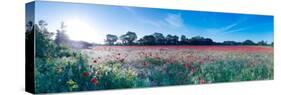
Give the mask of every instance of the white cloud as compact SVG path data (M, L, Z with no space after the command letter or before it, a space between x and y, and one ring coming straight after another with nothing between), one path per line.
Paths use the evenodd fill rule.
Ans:
M128 7L124 7L124 9L125 9L129 12L130 12L133 17L138 21L142 23L148 24L156 27L161 28L161 26L164 24L158 21L148 19L141 16L140 17L140 13L139 15L135 10Z
M166 18L165 19L166 22L170 25L178 28L184 26L183 22L184 22L180 14L168 14Z
M179 14L167 14L167 16L160 18L158 20L156 19L152 20L154 19L150 19L142 17L142 16L135 11L135 10L128 7L124 7L124 9L131 13L132 16L140 22L143 23L151 25L159 28L164 28L162 27L168 28L166 27L180 28L184 26L184 20L183 20L181 15Z
M243 18L233 23L227 25L223 27L217 28L213 28L205 29L205 33L209 35L207 36L220 36L218 35L222 36L226 34L238 32L242 31L247 29L249 27L239 27L239 25L247 20L247 18Z

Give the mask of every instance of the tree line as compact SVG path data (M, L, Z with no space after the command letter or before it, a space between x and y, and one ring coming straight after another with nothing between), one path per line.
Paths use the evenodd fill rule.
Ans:
M155 33L148 35L143 36L143 37L138 39L137 33L129 31L128 32L118 37L117 35L111 34L107 34L106 37L105 41L105 45L229 45L233 46L244 45L250 45L269 46L273 46L274 43L268 43L265 41L260 41L256 43L255 42L251 40L246 40L241 42L233 41L214 42L211 38L205 38L201 36L197 36L189 38L184 35L179 36L175 35L168 34L166 36L161 33ZM71 40L65 32L66 32L64 23L62 21L60 28L58 29L57 30L54 41L56 45L63 45L72 48L77 49L86 48L90 48L95 45L100 45L98 44L91 43L84 41L75 41ZM28 22L27 25L27 33L35 29L40 29L44 32L47 31L47 22L43 20L38 21L38 25L34 25L33 22ZM49 35L47 36L54 35L53 33L49 32L48 31ZM118 42L119 39L122 42Z
M169 34L166 36L161 33L154 33L150 35L146 35L141 38L140 37L137 41L138 35L134 32L128 31L127 33L122 35L119 37L116 35L111 34L107 34L106 37L105 41L106 45L230 45L234 46L241 45L252 45L269 46L273 46L273 41L272 43L268 43L265 41L263 41L263 40L256 43L254 41L250 40L246 40L242 42L232 41L215 42L210 38L205 38L201 36L197 36L189 38L184 35L181 35L180 37L176 35L173 35ZM122 42L117 42L117 40L119 40Z

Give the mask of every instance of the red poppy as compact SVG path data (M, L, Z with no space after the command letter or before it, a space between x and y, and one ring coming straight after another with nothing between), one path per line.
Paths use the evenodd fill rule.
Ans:
M84 76L82 77L88 77L89 75L89 73L88 72L84 72L82 75Z
M93 63L97 63L97 61L95 60L93 60Z
M205 80L201 79L200 80L200 84L204 84L205 82Z
M91 79L91 83L96 84L98 83L97 79L98 78L94 77Z

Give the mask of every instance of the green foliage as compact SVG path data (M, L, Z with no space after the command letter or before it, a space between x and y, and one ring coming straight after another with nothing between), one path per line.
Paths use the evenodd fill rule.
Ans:
M143 67L145 71L143 71L147 74L141 74L144 75L148 75L146 76L150 81L150 86L174 85L187 84L198 84L209 83L226 82L241 81L256 80L260 80L273 79L273 64L271 63L252 63L239 60L219 61L217 61L213 63L205 63L201 64L195 62L190 64L172 63L160 63L164 61L154 59L146 59L149 63L150 64L155 64L153 65L148 65L150 66Z
M96 76L99 81L98 80L99 84L100 85L96 88L99 89L108 89L125 88L130 88L137 87L141 86L142 83L138 83L141 82L137 77L136 72L130 69L122 67L122 63L114 62L108 62L110 63L100 64L93 67L95 68L93 68L96 74Z
M67 47L60 45L59 46L55 44L54 40L50 39L53 35L52 33L48 32L46 28L46 24L42 23L45 21L42 21L38 23L40 24L41 23L40 27L45 27L40 29L38 28L34 29L36 40L36 44L35 73L35 92L38 93L62 92L70 91L87 90L87 89L81 87L86 87L91 83L87 83L84 81L88 81L91 79L84 78L81 73L88 71L87 58L86 56L77 51L73 51ZM34 26L38 27L37 25Z
M157 65L155 66L159 65L157 66L161 65L164 65L165 64L164 60L161 60L153 58L147 58L146 57L145 62L151 63L148 65L154 65L152 66Z
M243 81L256 80L260 80L273 79L273 69L270 63L267 64L263 63L259 63L255 64L251 63L247 63L239 61L230 60L228 61L218 61L214 63L209 64L205 64L194 67L200 69L195 73L191 76L197 78L194 80L199 80L198 77L199 78L203 79L207 82L209 83L224 82Z
M147 58L146 57L145 62L148 62L148 66L146 66L142 67L143 71L139 74L141 75L145 75L147 79L148 79L150 83L149 86L156 86L173 85L188 84L190 83L188 75L189 75L189 69L184 67L182 64L178 63L166 63L164 60L151 58Z
M105 42L109 45L113 45L115 41L116 42L118 39L118 37L116 35L108 34L107 33Z
M137 36L135 32L128 31L126 34L120 36L119 39L123 41L121 42L125 45L132 45L134 40L138 39L137 38Z
M75 57L71 58L72 60L61 58L48 59L42 58L36 58L35 75L36 93L58 92L74 91L83 90L82 88L78 88L84 86L85 81L87 81L82 75L83 72L88 71L87 68L88 67L85 63L86 59L85 58L84 60L82 55L77 56L79 57ZM69 82L71 80L75 82L75 85L73 84L70 85Z

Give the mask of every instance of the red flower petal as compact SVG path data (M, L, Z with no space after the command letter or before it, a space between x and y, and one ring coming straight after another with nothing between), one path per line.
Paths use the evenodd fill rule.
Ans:
M98 78L94 77L91 79L91 83L96 84L98 83L97 79Z
M204 84L205 82L205 80L201 79L200 80L200 84Z
M93 60L93 63L97 63L97 61L95 60Z
M84 72L82 75L84 76L82 77L88 77L89 75L89 73L88 72Z

